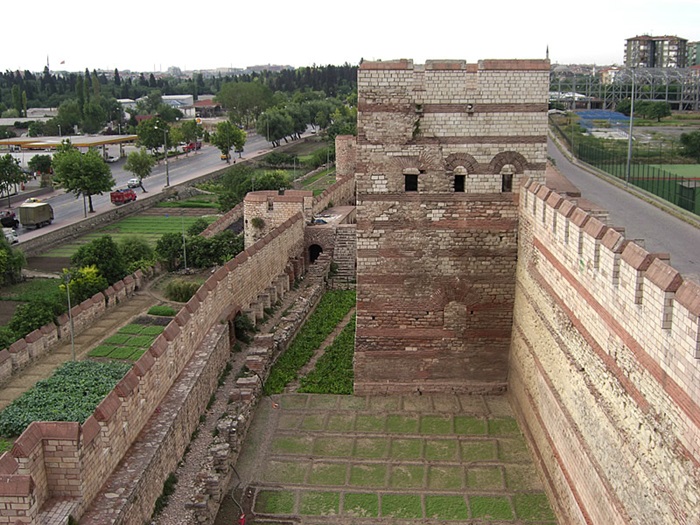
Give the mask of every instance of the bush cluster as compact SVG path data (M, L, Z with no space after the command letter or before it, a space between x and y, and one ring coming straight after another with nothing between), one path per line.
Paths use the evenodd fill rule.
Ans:
M190 300L198 290L202 283L178 278L172 280L166 285L165 294L168 299L178 302L186 302Z

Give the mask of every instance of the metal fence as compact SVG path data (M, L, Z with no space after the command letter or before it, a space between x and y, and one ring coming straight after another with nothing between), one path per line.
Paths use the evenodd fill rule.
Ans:
M627 155L619 150L608 150L586 142L576 143L574 136L568 134L558 125L550 120L553 129L560 139L565 143L574 157L619 179L655 195L700 217L700 178L688 178L649 164L641 163L633 155L631 159L629 173L627 169Z

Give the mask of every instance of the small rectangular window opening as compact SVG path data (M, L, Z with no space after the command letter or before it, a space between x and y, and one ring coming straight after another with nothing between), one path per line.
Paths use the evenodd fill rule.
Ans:
M454 192L456 193L465 191L465 184L466 176L464 175L455 175L454 184Z
M405 192L418 192L418 175L409 174L404 175L405 179Z
M502 174L502 192L512 192L513 176L513 174Z

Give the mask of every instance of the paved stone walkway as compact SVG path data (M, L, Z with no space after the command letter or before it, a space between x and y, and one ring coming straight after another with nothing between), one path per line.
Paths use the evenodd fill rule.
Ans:
M384 397L363 397L302 394L283 394L262 399L236 467L240 476L239 489L234 491L243 507L249 511L247 523L354 524L465 524L507 524L552 525L557 524L525 443L505 397L435 395Z

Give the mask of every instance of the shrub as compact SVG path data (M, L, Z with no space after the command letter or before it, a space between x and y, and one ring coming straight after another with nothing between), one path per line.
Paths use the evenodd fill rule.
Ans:
M112 285L127 275L126 269L126 265L120 250L110 235L104 235L80 247L71 258L71 262L74 266L81 267L93 265L97 267L102 275L106 278L109 285Z
M0 349L8 348L18 339L14 331L7 326L0 326Z
M236 339L245 343L250 343L252 339L252 334L257 330L249 317L243 314L239 314L234 320L234 327L235 335Z
M71 305L74 306L100 292L108 288L107 279L100 274L96 266L88 265L71 271L70 274L71 279L69 283L71 298ZM66 295L66 285L61 283L60 288L65 298ZM65 300L67 305L67 297Z
M258 229L262 229L265 225L265 220L260 217L253 217L251 220L251 224L254 228Z
M136 262L147 260L151 261L154 257L154 250L144 238L136 235L128 235L119 239L118 244L118 248L124 263L127 267Z
M200 217L200 218L196 219L194 223L191 224L187 230L187 236L196 236L203 232L207 228L209 224L206 219Z
M263 162L269 165L274 166L291 165L294 163L295 157L289 154L278 152L271 152L263 158Z
M168 283L165 290L165 294L170 300L178 302L186 302L190 300L202 284L200 282L190 281L182 279L174 279Z
M20 339L35 330L47 324L54 322L54 312L50 305L42 303L27 303L18 305L13 316L8 324L8 328Z
M150 308L147 313L151 315L163 316L167 316L171 317L176 315L177 311L170 306L162 305L157 305Z

